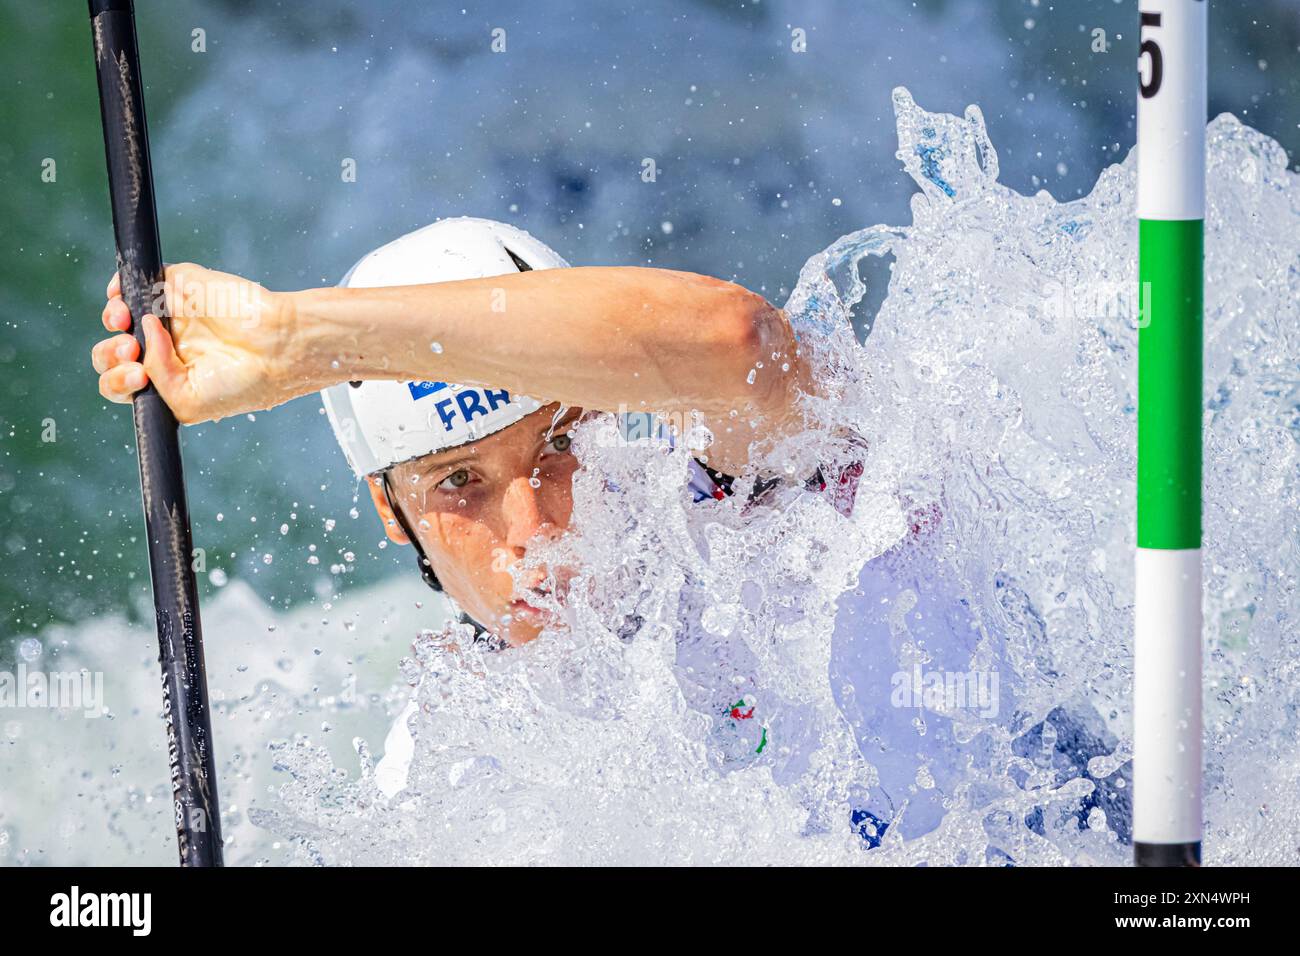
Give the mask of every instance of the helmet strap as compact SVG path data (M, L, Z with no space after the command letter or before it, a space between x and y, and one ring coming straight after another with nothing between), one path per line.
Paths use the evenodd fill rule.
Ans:
M427 557L419 540L403 513L399 502L395 500L388 477L387 468L379 476L386 501L399 526L414 549L417 556L421 575L426 584L436 592L443 593L443 588ZM472 625L475 631L473 639L475 644L484 643L492 650L498 650L504 647L504 643L490 633L478 622L462 611L459 618L460 623Z
M388 476L388 469L379 475L386 501L399 526L414 549L417 556L421 575L426 584L436 592L442 592L443 588L430 563L418 538L406 518L399 502L394 498Z

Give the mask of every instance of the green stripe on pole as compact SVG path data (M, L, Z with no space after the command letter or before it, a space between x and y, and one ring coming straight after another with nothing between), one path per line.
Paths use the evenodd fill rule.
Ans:
M1164 221L1140 220L1139 282L1142 319L1139 330L1137 489L1137 546L1158 549L1188 549L1201 547L1202 401L1203 220Z

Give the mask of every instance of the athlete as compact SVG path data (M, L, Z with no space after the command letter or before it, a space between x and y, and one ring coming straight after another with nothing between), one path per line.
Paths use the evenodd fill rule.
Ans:
M188 264L167 267L165 286L171 332L152 314L141 317L147 344L142 358L116 276L110 284L102 323L116 335L95 345L92 357L103 397L122 403L151 381L183 424L268 408L319 389L332 427L354 473L365 480L390 540L414 546L425 581L446 594L493 644L520 645L558 622L538 605L563 604L572 569L537 567L518 573L530 546L565 532L573 509L571 429L586 415L652 412L669 422L703 426L712 439L694 449L688 491L697 503L726 497L753 457L802 426L798 397L813 385L786 314L740 286L694 274L649 268L570 268L558 254L517 227L464 217L439 221L369 253L351 269L338 287L277 294L247 280ZM762 752L767 730L751 701L733 700L733 673L710 682L702 675L683 690L694 705L712 713L732 754ZM404 784L413 745L407 725L409 706L390 731L377 777L382 790L395 794ZM745 664L709 648L709 660ZM844 487L836 485L837 505L844 507Z
M172 316L171 334L153 314L142 317L147 344L142 358L115 275L102 321L115 335L95 345L92 356L102 396L120 403L151 381L183 424L265 409L320 389L334 431L356 476L364 479L391 540L414 546L427 582L441 588L477 624L513 646L534 639L548 622L533 593L548 578L562 588L563 577L535 568L521 587L511 572L533 542L564 532L572 510L570 430L584 414L651 411L672 422L699 421L713 438L696 452L700 466L691 483L705 497L725 493L726 475L741 475L754 452L801 427L796 398L812 384L784 312L738 285L694 274L652 268L570 268L558 254L522 230L484 219L442 219L363 256L338 287L277 294L245 279L187 264L167 267L165 289Z
M184 424L264 409L320 389L332 427L356 476L364 479L390 540L414 546L425 581L445 592L494 645L522 645L556 622L540 605L562 603L570 569L540 567L517 573L530 547L565 532L573 510L571 429L586 415L652 412L677 423L699 422L713 438L695 449L688 490L700 506L721 497L771 447L803 426L798 399L816 385L785 313L738 285L688 273L646 268L570 268L559 255L520 229L480 219L448 219L402 237L362 257L337 287L278 294L242 278L186 264L167 267L165 289L173 323L170 335L153 314L142 316L147 348L142 358L116 276L110 284L102 322L114 335L94 346L92 358L103 397L124 403L151 381ZM879 844L909 793L911 824L923 833L939 820L913 785L917 766L939 767L958 758L885 729L913 714L884 707L894 663L887 620L875 613L845 628L865 662L856 666L865 736L881 778L869 801L851 815L867 846ZM727 676L695 667L681 688L693 707L712 714L724 760L760 753L767 742L766 709L730 691ZM413 749L409 705L393 725L375 779L390 797L405 787ZM885 555L865 567L860 585L871 607L886 606L904 591L935 601ZM839 510L851 510L858 468L851 465L825 480L820 471L802 484L809 493L828 493ZM745 671L744 648L707 646L713 636L698 628L684 637L698 658ZM925 616L962 636L961 602L940 600ZM937 632L926 639L931 647L951 645L956 669L969 654L961 640ZM928 740L938 739L946 717L930 714ZM1120 820L1123 807L1105 805Z

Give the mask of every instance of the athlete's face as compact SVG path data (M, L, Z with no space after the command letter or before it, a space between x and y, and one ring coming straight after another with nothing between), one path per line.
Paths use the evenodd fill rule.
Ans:
M569 432L583 412L572 408L555 423L560 406L553 404L486 438L393 467L387 474L394 504L399 506L447 593L472 617L514 646L535 639L551 617L533 604L546 593L548 570L562 589L568 575L563 569L533 569L517 584L509 570L523 559L529 546L565 532L572 512L572 476L578 464L570 448ZM371 494L391 540L403 545L409 541L388 505L378 478L370 479Z

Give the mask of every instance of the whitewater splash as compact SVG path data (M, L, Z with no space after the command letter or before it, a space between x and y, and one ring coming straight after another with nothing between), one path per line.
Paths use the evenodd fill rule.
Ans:
M389 798L377 786L371 746L357 740L357 760L343 759L313 732L272 744L280 781L274 797L248 791L248 817L278 850L268 855L244 824L230 862L289 857L304 863L1121 864L1127 862L1136 352L1135 156L1103 172L1090 196L1068 203L999 186L997 157L976 107L961 118L924 112L902 89L895 93L900 159L918 187L909 227L876 226L844 237L806 263L786 308L821 376L823 394L807 398L808 430L769 455L764 470L786 480L751 500L752 481L726 501L694 505L685 489L688 453L658 442L628 442L609 421L579 427L573 533L533 559L588 567L563 611L571 628L509 653L490 653L455 630L419 638L402 674L420 706L410 722L416 753L404 789ZM1206 859L1209 864L1293 862L1300 836L1300 739L1294 597L1300 561L1290 514L1300 505L1300 344L1295 337L1300 280L1300 191L1279 145L1227 115L1209 124L1206 236ZM280 706L231 700L229 720L247 711L264 740L288 734L303 702L289 695ZM875 316L863 313L867 269L890 262L888 292ZM835 494L835 476L860 470L853 509ZM222 749L227 781L249 777ZM817 469L833 486L820 494L804 483Z
M410 723L417 751L406 788L389 800L378 792L367 749L356 780L304 737L283 745L279 758L294 777L256 820L297 844L301 860L326 863L1122 863L1127 860L1136 290L1135 157L1105 171L1090 196L1068 203L1017 194L997 184L997 157L976 107L963 118L923 112L902 89L895 93L901 161L918 186L911 227L873 227L845 237L806 264L787 309L824 382L824 395L807 399L809 429L774 452L766 464L788 481L753 502L747 485L703 513L683 491L688 453L651 442L629 445L607 421L579 430L574 533L534 559L589 568L564 611L571 631L501 655L470 646L465 633L425 637L406 669L420 708ZM1291 862L1297 845L1296 642L1291 598L1299 569L1292 530L1273 516L1296 505L1300 388L1294 332L1299 281L1297 184L1278 145L1226 115L1209 125L1206 324L1207 862ZM851 325L866 290L858 268L866 257L893 257L888 293L860 346ZM818 470L833 476L858 463L863 468L851 514L797 480ZM965 674L984 680L978 706L951 696Z
M485 652L454 633L423 638L405 669L420 708L410 723L417 750L406 788L389 800L379 793L365 747L357 780L304 737L283 745L279 758L294 777L256 820L296 843L301 860L326 863L1122 863L1127 861L1136 336L1135 156L1105 171L1089 196L1066 204L999 186L997 157L977 107L961 118L922 111L901 88L895 95L901 161L918 186L911 227L873 227L845 237L805 264L787 309L824 382L824 395L807 399L809 428L766 462L786 482L751 502L748 485L702 512L683 491L688 453L656 443L627 444L608 421L579 430L574 533L535 559L590 568L564 611L571 629L509 654ZM1209 864L1293 862L1299 837L1295 608L1297 542L1283 514L1296 508L1300 402L1296 305L1300 287L1300 194L1281 147L1227 115L1209 125L1206 291L1206 851ZM851 324L867 289L858 268L869 257L893 258L887 295L861 345ZM863 469L851 514L798 480L818 469L832 477L859 463ZM953 699L967 674L979 700Z

